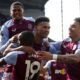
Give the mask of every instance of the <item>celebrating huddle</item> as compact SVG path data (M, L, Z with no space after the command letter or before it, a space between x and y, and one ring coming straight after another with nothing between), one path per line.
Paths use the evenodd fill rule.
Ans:
M56 42L48 38L49 30L50 32L50 27L49 18L45 17L38 17L35 21L31 18L23 17L24 9L23 4L17 1L11 4L10 11L12 18L4 24L3 25L1 29L1 44L2 42L0 49L0 55L2 55L2 57L0 59L0 67L1 65L4 69L3 74L2 72L1 80L80 80L79 72L80 72L79 68L80 66L80 57L79 59L80 53L80 32L80 18L75 18L74 23L70 26L69 31L69 38L66 39L62 41ZM4 65L6 66L3 66Z

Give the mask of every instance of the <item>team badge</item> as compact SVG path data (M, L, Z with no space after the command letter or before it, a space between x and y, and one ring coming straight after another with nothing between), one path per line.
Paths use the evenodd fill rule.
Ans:
M12 32L15 32L16 30L16 28L12 28Z
M28 29L32 29L32 24L29 23L28 25Z

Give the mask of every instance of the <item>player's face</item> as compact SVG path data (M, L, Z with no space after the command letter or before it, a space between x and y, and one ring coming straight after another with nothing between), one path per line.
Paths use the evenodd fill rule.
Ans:
M43 22L39 23L36 27L36 31L39 36L43 38L46 38L48 36L50 29L50 24L47 22Z
M79 22L75 22L70 26L69 31L69 36L72 38L76 38L80 33L80 23Z
M23 15L24 10L23 9L20 5L16 5L10 9L10 13L12 17L13 18L17 20L21 19Z

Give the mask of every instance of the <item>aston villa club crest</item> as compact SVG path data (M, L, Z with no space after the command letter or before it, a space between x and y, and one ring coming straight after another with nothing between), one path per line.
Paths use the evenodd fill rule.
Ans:
M28 29L32 29L32 24L29 23L28 25Z
M12 32L15 32L16 30L16 28L12 28Z

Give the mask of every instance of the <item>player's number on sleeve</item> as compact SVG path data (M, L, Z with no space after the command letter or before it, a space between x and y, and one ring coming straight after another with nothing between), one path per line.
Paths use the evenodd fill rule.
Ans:
M37 61L35 61L31 63L31 61L30 60L26 60L26 62L25 62L27 66L26 69L26 73L25 80L28 80L28 78L31 79L33 78L35 74L39 71L40 67L40 63ZM35 66L36 66L36 69L32 68ZM31 73L30 77L29 74L29 73Z

